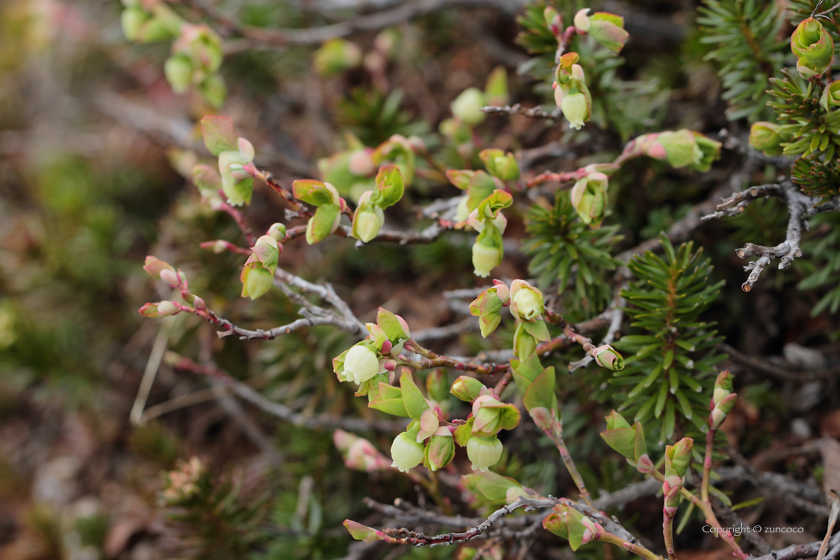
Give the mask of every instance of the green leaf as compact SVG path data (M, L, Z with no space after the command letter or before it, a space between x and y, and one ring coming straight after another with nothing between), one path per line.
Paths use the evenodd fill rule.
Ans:
M530 385L524 395L523 400L526 410L530 410L536 407L541 407L551 411L553 407L555 392L555 372L554 367L548 367Z
M332 232L340 212L340 207L335 204L325 204L317 209L314 215L309 221L307 225L306 236L307 243L311 245L322 241L328 237Z
M417 385L416 385L410 372L404 371L400 379L400 385L402 389L402 396L408 416L415 420L420 420L422 413L429 409L428 403Z
M315 180L297 180L293 182L293 194L298 200L316 207L320 207L329 204L336 204L333 195L327 187L324 182Z
M209 115L202 118L201 123L202 134L206 148L216 157L223 151L238 151L238 137L234 129L233 123L231 118L221 116Z

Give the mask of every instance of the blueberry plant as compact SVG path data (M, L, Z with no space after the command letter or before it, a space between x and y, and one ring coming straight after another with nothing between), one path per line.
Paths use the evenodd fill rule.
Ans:
M715 324L703 318L725 288L692 235L703 219L737 216L762 196L779 198L789 211L786 239L774 247L747 243L735 252L739 258L755 257L742 291L752 290L764 268L778 258L780 270L807 256L801 239L814 215L828 223L840 206L836 149L840 142L840 80L831 81L840 12L813 1L706 0L699 8L700 43L711 45L706 58L718 64L730 121L749 120L749 139L679 128L660 129L662 89L619 79L624 45L632 39L622 17L574 1L527 5L519 17L519 42L531 55L520 68L544 103L528 109L511 102L509 76L501 67L490 73L484 88L469 87L454 99L436 134L400 113L399 96L389 95L388 67L402 37L392 28L380 32L367 52L347 38L353 27L280 31L238 23L199 3L123 0L122 26L128 41L172 43L163 70L173 92L197 96L208 110L199 122L206 152L183 155L177 163L191 162L189 176L209 209L229 215L241 232L240 238L202 240L201 248L238 257L242 297L257 301L276 289L299 308L300 319L266 330L240 327L211 309L212 293L195 293L191 277L177 266L149 255L143 268L174 292L171 298L142 305L140 314L151 319L191 314L216 326L220 338L273 340L303 329L340 330L348 335L317 375L332 375L371 411L349 404L340 417L303 416L228 377L237 395L298 425L330 427L348 468L371 474L392 471L409 479L433 506L375 506L398 526L372 527L350 518L343 524L355 540L410 545L460 545L458 558L499 558L543 529L568 541L573 551L597 541L645 558L678 558L677 524L704 523L739 559L751 556L719 513L731 519L730 498L714 485L713 461L726 458L718 429L736 405L732 374L717 367L724 358ZM345 146L318 162L317 171L288 183L268 171L255 144L236 132L234 119L223 115L227 91L221 74L226 51L258 44L319 44L311 62L322 77L363 73L379 92L345 100ZM315 246L335 237L362 252L370 245L396 243L410 251L449 236L468 239L471 249L445 265L454 270L471 270L476 281L463 287L471 320L423 330L388 309L386 294L371 321L363 323L331 285L316 284L285 270L303 255L322 255L291 245ZM621 253L623 221L633 217L616 206L617 194L640 168L696 175L712 172L724 149L745 160L744 170L716 192L722 199L691 210L655 238ZM574 452L581 449L564 431L565 388L578 376L586 406L602 406L607 416L598 453L607 461L623 456L634 474L656 481L648 499L661 502L662 531L657 538L637 539L619 518L605 514L609 497L589 468L578 468ZM557 146L573 165L538 173L528 152L501 149L481 131L486 119L516 116L560 129ZM515 434L528 433L527 423L553 447L540 451L540 462L563 464L576 490L564 498L524 485L515 474ZM199 462L172 473L164 499L179 511L177 519L201 526L198 510L225 502L226 490L213 488ZM802 288L832 287L816 307L838 310L837 254L817 245L811 256L832 261L824 270L810 262ZM268 195L276 196L285 209L261 235L254 234L248 212ZM446 525L466 505L480 510L483 521L467 524L464 531L429 534L414 526ZM475 331L473 356L452 356L435 349L441 341ZM508 252L530 256L529 277L506 278ZM776 166L783 174L773 182L741 188L757 166ZM375 427L397 430L388 450L357 434ZM623 142L619 150L586 150L586 145L611 130ZM821 546L779 552L773 558L812 557ZM257 531L252 509L230 513L242 518L241 531ZM207 374L207 366L170 355L173 364ZM409 205L416 204L417 224L405 224ZM428 9L405 3L405 18ZM375 22L363 15L357 26L373 30ZM242 537L245 549L261 539ZM794 30L783 42L788 17ZM457 498L444 485L461 490Z

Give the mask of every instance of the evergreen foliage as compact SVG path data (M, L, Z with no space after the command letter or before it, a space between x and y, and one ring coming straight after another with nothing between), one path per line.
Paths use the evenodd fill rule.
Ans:
M685 243L676 248L661 234L660 240L665 253L664 258L650 252L635 257L627 264L635 278L622 293L630 305L626 311L633 320L631 326L648 334L629 334L616 341L615 348L635 354L627 356L625 370L614 372L609 382L614 388L607 393L623 413L658 433L660 442L669 441L679 425L683 431L687 420L704 432L706 428L705 419L708 408L708 394L714 379L715 365L725 357L715 351L713 346L723 340L714 329L715 323L700 320L700 315L714 302L724 281L712 282L711 276L713 268L701 249L693 252L693 243Z

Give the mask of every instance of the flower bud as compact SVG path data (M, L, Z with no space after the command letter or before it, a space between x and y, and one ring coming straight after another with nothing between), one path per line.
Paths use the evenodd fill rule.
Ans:
M580 129L587 120L588 122L590 115L590 104L586 96L582 92L577 92L563 95L559 105L563 114L569 123L570 128Z
M488 149L480 151L479 156L482 160L488 173L504 181L511 180L517 180L520 176L520 170L517 161L512 153L505 154L502 150L494 149Z
M234 171L242 170L244 165L253 161L253 154L244 154L240 151L222 151L218 157L219 170L222 180L222 187L229 203L235 206L250 202L253 186L253 179L234 176Z
M372 378L380 372L380 366L378 356L367 346L361 344L357 344L350 349L345 357L344 366L344 374L348 381L352 380L358 385Z
M711 412L710 418L711 424L713 428L717 428L725 421L727 414L720 409L716 408Z
M619 52L627 41L629 35L624 29L624 22L622 17L613 14L601 12L588 16L589 9L583 9L578 11L574 19L575 28L580 32L589 34L598 42L604 46L615 52Z
M674 476L681 478L684 477L690 463L693 444L693 438L683 438L674 445L666 447L666 460L665 477Z
M485 120L486 116L480 109L486 104L485 94L476 88L468 88L461 93L451 104L451 110L454 116L464 123L470 125L474 126L479 124Z
M545 517L542 522L543 528L558 536L568 540L569 535L565 512L553 512Z
M496 294L502 303L502 304L506 306L510 300L510 290L508 286L503 282L499 280L494 279L493 283L496 289Z
M752 147L762 151L765 155L770 156L779 155L784 151L780 144L783 140L778 132L779 126L773 123L761 121L753 124L750 129L749 142Z
M830 34L818 20L809 17L801 22L794 31L791 37L791 50L798 60L797 69L802 77L808 79L826 72L830 67L833 60L834 52L833 40Z
M377 170L372 155L373 151L369 147L351 152L349 157L348 168L353 175L362 176L368 176L372 174Z
M451 461L454 456L455 450L455 443L452 434L448 428L444 426L439 428L430 439L425 451L426 460L431 471L433 472L443 468Z
M515 330L513 344L513 353L521 362L524 361L533 354L537 346L537 339L525 329L525 323L520 323Z
M152 318L161 318L178 314L182 310L171 301L163 301L154 304L152 303L146 303L140 308L139 312L142 316Z
M387 469L389 465L387 460L373 445L370 441L359 437L351 446L346 454L345 461L345 467L366 472L373 472Z
M835 107L840 106L840 80L835 80L825 86L820 101L821 106L828 112Z
M605 174L595 172L577 181L570 193L571 202L582 222L588 225L593 229L599 228L606 213L608 180Z
M503 259L503 247L495 242L489 235L488 237L481 241L477 240L473 246L472 251L472 261L474 268L474 273L478 276L483 277L487 277L493 269L501 263Z
M718 374L714 385L713 402L716 406L725 398L731 394L733 387L732 376L728 370L724 370Z
M393 462L391 466L397 468L402 472L406 472L422 463L425 455L424 446L416 441L416 434L419 430L419 426L415 428L400 434L396 437L391 447L391 455Z
M648 474L654 471L655 466L654 464L647 454L643 454L636 462L636 467L639 472L643 474Z
M149 14L139 7L128 7L121 13L121 24L123 32L127 40L132 42L137 40L141 30L141 26L149 19Z
M609 345L604 345L595 349L595 361L602 367L614 371L619 371L624 369L624 361L621 355Z
M467 451L468 457L472 463L472 469L486 472L490 466L495 465L502 456L503 446L497 437L494 436L490 437L472 436L467 443Z
M324 43L321 48L317 50L314 56L314 65L317 72L323 76L330 76L358 66L362 61L362 50L356 45L343 39L335 38Z
M482 390L486 390L486 387L478 380L474 378L464 376L460 376L453 382L450 393L460 400L467 402L471 402L478 398Z
M153 256L147 256L143 268L150 276L159 278L163 281L171 288L176 288L180 286L181 280L180 276L176 273L175 269L169 264Z
M544 313L544 298L542 292L523 280L515 280L510 291L511 301L510 308L512 315L521 321L528 322L534 322Z
M278 243L282 242L285 238L287 234L286 225L279 223L274 223L269 229L267 234L277 241Z
M563 26L562 17L555 8L549 6L544 9L543 15L545 24L555 37L559 37L563 31Z
M354 215L351 235L365 243L369 242L377 236L384 222L384 213L381 208L371 204L370 200L373 193L372 191L366 191L361 197L359 201L359 205Z

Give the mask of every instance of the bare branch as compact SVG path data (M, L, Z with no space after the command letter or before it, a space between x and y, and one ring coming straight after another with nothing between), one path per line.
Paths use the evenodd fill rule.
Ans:
M371 421L354 418L338 417L327 414L323 414L311 416L296 412L286 405L269 400L246 384L235 379L214 365L210 364L199 364L185 357L174 355L172 367L178 370L191 372L211 377L222 382L222 387L226 387L241 398L255 405L265 412L289 422L295 425L312 429L337 428L355 432L373 430L394 433L402 431L405 427L405 422Z
M518 103L513 105L497 106L486 106L481 108L481 111L487 114L502 114L511 115L518 114L532 118L541 119L550 119L555 120L559 119L562 114L559 107L550 112L546 112L541 106L537 106L529 108L524 108Z
M757 260L746 265L744 270L751 272L741 288L746 292L751 291L765 267L775 259L780 259L779 269L789 268L794 259L802 256L800 245L803 230L807 230L809 217L819 213L836 210L836 200L826 204L820 204L820 199L803 194L790 179L778 183L756 186L730 196L717 205L716 211L702 218L704 220L736 215L743 211L752 201L762 196L774 196L783 200L788 207L789 217L785 241L773 247L763 246L749 243L735 252L742 259L750 256L759 256Z
M800 382L805 382L832 377L840 376L840 366L814 371L797 371L789 367L780 367L767 362L765 358L749 356L739 351L727 344L721 343L716 346L719 350L728 354L731 360L746 368L782 379Z
M369 31L382 29L411 19L448 8L469 7L481 7L512 12L520 8L524 3L520 0L418 0L376 13L355 18L351 20L330 25L305 29L267 29L239 24L199 0L180 0L180 2L191 6L203 15L217 24L219 31L226 35L237 35L243 37L253 44L273 48L282 48L294 45L317 45L331 39L346 37L357 31Z

